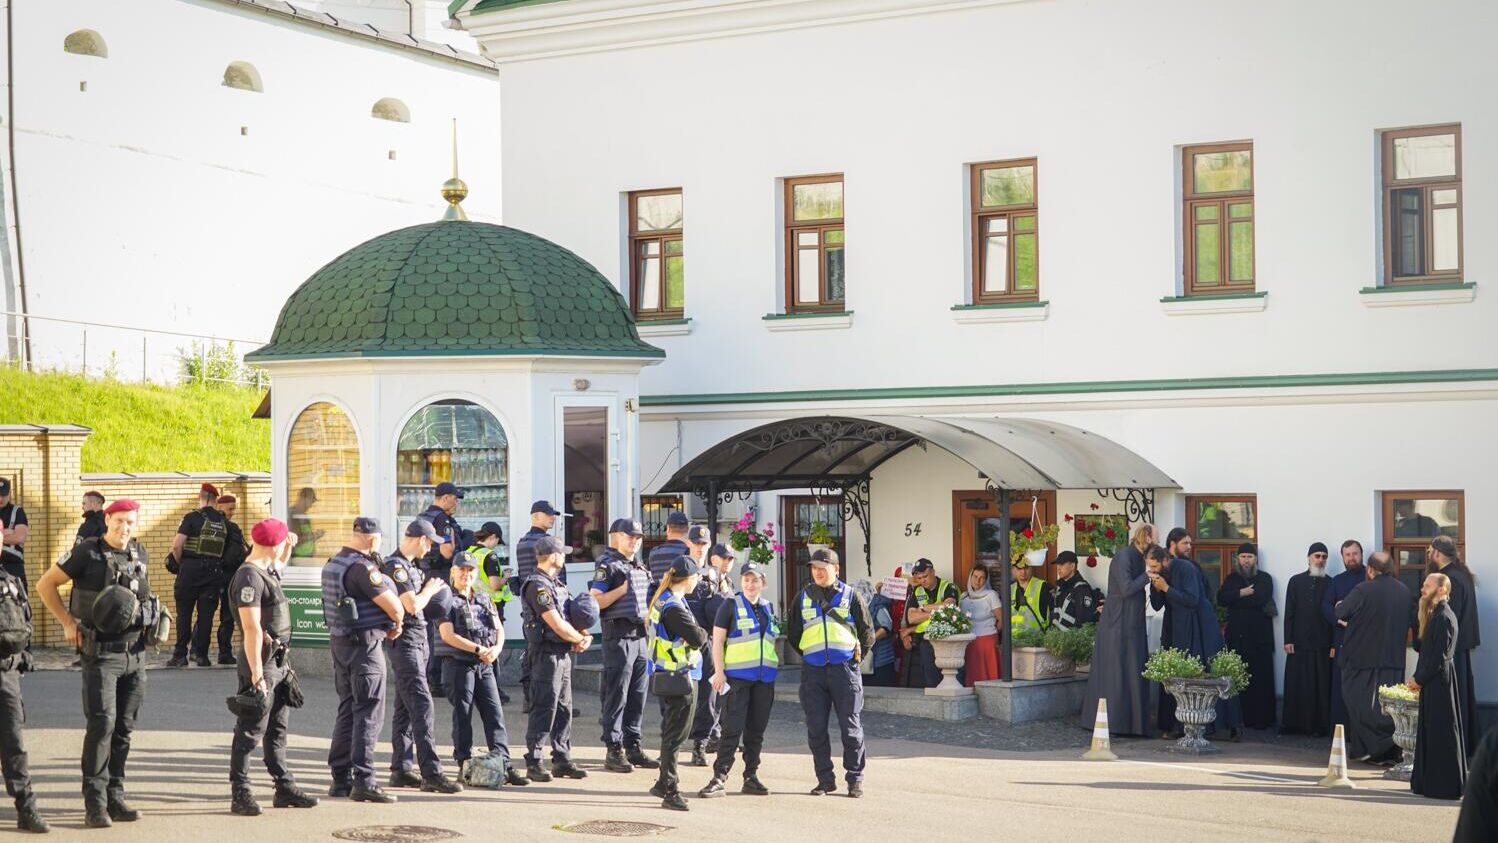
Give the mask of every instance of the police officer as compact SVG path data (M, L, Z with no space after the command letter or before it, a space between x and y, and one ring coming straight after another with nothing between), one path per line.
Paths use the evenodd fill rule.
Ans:
M1051 623L1063 629L1074 629L1097 621L1098 592L1079 574L1077 555L1071 551L1061 551L1055 559L1056 582L1052 589Z
M43 834L50 830L48 823L38 814L30 780L28 762L22 731L24 716L20 676L32 669L31 655L27 649L32 635L32 617L26 589L20 581L6 570L0 569L0 768L3 772L7 792L14 797L17 813L17 829ZM4 539L4 528L0 525L0 540Z
M602 739L607 748L605 769L612 772L631 773L636 766L647 769L659 768L659 763L647 757L640 747L643 713L648 684L648 661L646 621L648 617L650 569L638 556L644 535L640 523L631 519L617 519L611 525L608 537L610 546L600 557L589 589L601 609L604 664L604 671L600 690Z
M219 495L214 507L224 516L227 527L227 536L224 555L220 567L219 621L217 635L219 665L231 665L237 663L233 652L232 638L236 623L237 610L230 598L229 584L238 568L245 560L250 548L240 526L233 520L237 509L237 497L230 495Z
M46 608L57 618L67 642L80 648L84 712L87 724L82 756L83 788L88 827L109 827L113 821L135 821L140 815L125 802L124 786L125 768L135 721L144 697L146 681L142 654L147 643L158 644L159 601L151 594L147 553L134 538L139 505L124 498L105 507L107 535L75 546L67 559L47 570L37 584ZM66 609L59 593L60 586L71 581L72 589Z
M76 531L75 544L87 539L101 537L107 532L103 511L105 499L101 492L91 491L85 493L82 500L82 522Z
M732 586L728 581L727 572L733 560L725 547L718 545L716 549L723 552L723 556L710 555L711 536L704 525L691 525L687 534L688 553L700 566L700 579L696 587L686 595L686 601L700 627L710 631L725 598L733 594ZM707 755L716 752L720 733L720 698L710 685L714 667L711 637L703 648L703 665L690 737L693 742L691 762L693 766L708 766Z
M914 584L906 605L906 622L912 629L912 671L915 687L934 687L942 682L941 672L935 662L934 649L924 634L930 622L930 615L942 605L956 605L960 596L955 585L937 576L932 561L923 558L918 560L913 568Z
M444 656L444 681L452 708L452 737L454 753L462 779L464 769L471 762L473 748L472 715L476 707L483 723L488 751L501 756L505 765L505 784L523 786L530 783L513 765L509 751L507 731L493 667L503 648L501 629L492 602L478 593L472 586L477 574L477 561L469 553L461 552L452 557L451 588L440 592L436 621L439 635L438 652Z
M220 586L220 569L228 543L228 522L215 506L220 493L212 484L204 483L200 488L199 507L185 516L173 541L168 568L175 568L177 578L174 590L176 607L177 639L173 657L168 663L169 668L187 666L190 642L192 658L199 667L211 666L207 654L215 609L219 602Z
M389 643L389 659L394 667L395 684L390 787L418 787L427 792L453 793L462 792L463 786L445 775L435 742L435 708L427 677L430 648L425 612L436 594L448 587L442 580L425 577L414 561L425 557L432 546L446 541L425 518L417 518L406 527L399 549L385 560L381 572L390 580L405 613L402 634ZM413 770L413 762L418 762L422 773L418 776Z
M24 545L28 535L29 527L27 516L24 510L11 499L11 479L0 477L0 529L4 536L0 541L0 567L18 579L24 586L26 582L24 567Z
M443 482L436 485L434 502L418 516L432 523L437 534L446 540L441 544L434 544L420 565L425 576L450 582L449 570L453 555L460 549L458 527L452 519L465 493L450 482ZM428 626L428 635L433 654L428 663L428 683L433 692L445 696L446 690L443 684L442 658L438 649L437 629L433 626Z
M861 721L863 689L859 666L860 656L874 644L873 623L866 605L859 594L839 579L840 560L835 550L819 549L810 556L812 581L788 605L786 637L802 656L804 664L798 690L807 725L808 739L818 783L810 794L818 796L837 791L828 730L828 715L835 712L843 744L843 764L850 798L861 798L865 761L865 744Z
M537 500L530 507L531 527L517 542L513 558L516 566L516 575L511 584L512 590L519 590L527 578L535 571L537 563L536 544L550 533L560 513L547 500ZM520 683L522 688L524 704L523 712L531 712L529 692L531 648L527 647L521 658Z
M241 632L240 657L238 661L239 695L232 699L241 702L232 739L230 765L231 813L244 816L256 816L262 812L250 788L248 758L263 733L264 737L264 763L275 782L274 807L311 808L320 801L298 788L286 762L286 739L289 727L289 710L293 705L289 659L291 632L290 606L281 584L281 573L297 540L280 520L269 518L254 525L251 535L254 545L228 585L234 607L232 615Z
M658 585L664 574L674 563L677 558L683 555L691 555L686 538L690 528L690 521L683 510L671 510L667 516L665 524L666 539L650 551L648 559L652 593Z
M391 585L381 571L378 550L381 538L380 524L373 517L354 518L351 540L323 566L321 575L323 612L330 638L336 690L339 702L328 759L333 781L328 795L367 802L390 803L398 800L375 784L374 751L382 727L387 666L381 641L400 638L405 612Z
M549 782L555 777L581 779L587 774L572 761L570 740L572 713L572 662L568 654L584 652L592 645L590 631L598 616L597 603L588 593L571 598L564 580L565 558L573 550L548 534L535 543L536 567L521 585L521 610L531 669L532 697L526 732L526 754L527 774L532 781ZM548 773L541 765L541 751L549 742L551 750L551 769Z
M655 692L660 702L662 715L661 732L660 773L649 793L663 799L662 807L685 812L689 807L680 794L676 760L677 751L689 734L702 667L701 647L708 641L708 632L697 624L683 597L699 584L700 574L696 560L683 554L665 572L651 607L650 660Z
M772 605L762 596L767 583L765 569L750 561L741 567L741 593L723 601L714 618L711 647L714 654L714 671L710 679L712 692L726 693L721 742L713 766L713 778L698 794L705 799L726 796L724 783L733 766L734 756L742 739L745 766L742 793L767 796L771 792L757 777L764 737L774 700L778 661L775 642L779 632Z
M478 573L473 582L474 589L492 602L501 622L505 621L505 605L515 598L509 582L509 572L505 565L505 561L497 551L503 544L503 533L500 524L491 521L483 524L473 535L475 543L466 550L478 562Z

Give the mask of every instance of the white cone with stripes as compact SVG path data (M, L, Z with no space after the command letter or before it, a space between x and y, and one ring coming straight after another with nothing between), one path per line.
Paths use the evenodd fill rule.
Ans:
M1118 758L1111 750L1110 737L1108 722L1106 698L1099 697L1098 705L1090 749L1082 756L1082 760L1110 761Z
M1338 723L1335 727L1330 753L1328 770L1326 776L1317 782L1318 786L1333 788L1356 788L1355 784L1347 776L1347 756L1343 725Z

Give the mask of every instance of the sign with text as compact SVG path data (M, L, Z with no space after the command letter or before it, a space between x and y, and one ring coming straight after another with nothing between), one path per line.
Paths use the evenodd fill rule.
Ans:
M325 646L329 640L329 634L325 623L322 606L322 597L320 588L286 587L284 590L288 598L292 625L292 646Z
M891 576L885 578L882 585L881 594L896 602L906 600L908 584L904 578L900 577Z

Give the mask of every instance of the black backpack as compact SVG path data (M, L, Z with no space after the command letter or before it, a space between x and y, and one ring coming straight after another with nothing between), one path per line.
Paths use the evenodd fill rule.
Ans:
M13 576L6 574L0 574L0 658L7 658L22 653L30 643L32 628L28 607L20 582Z

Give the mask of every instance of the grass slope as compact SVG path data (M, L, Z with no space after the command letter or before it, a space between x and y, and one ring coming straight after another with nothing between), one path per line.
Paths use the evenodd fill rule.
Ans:
M231 387L173 386L114 382L61 373L28 373L0 365L0 424L79 424L94 429L82 449L82 472L222 471L268 471L270 466L270 422L250 418L262 395L257 390Z

